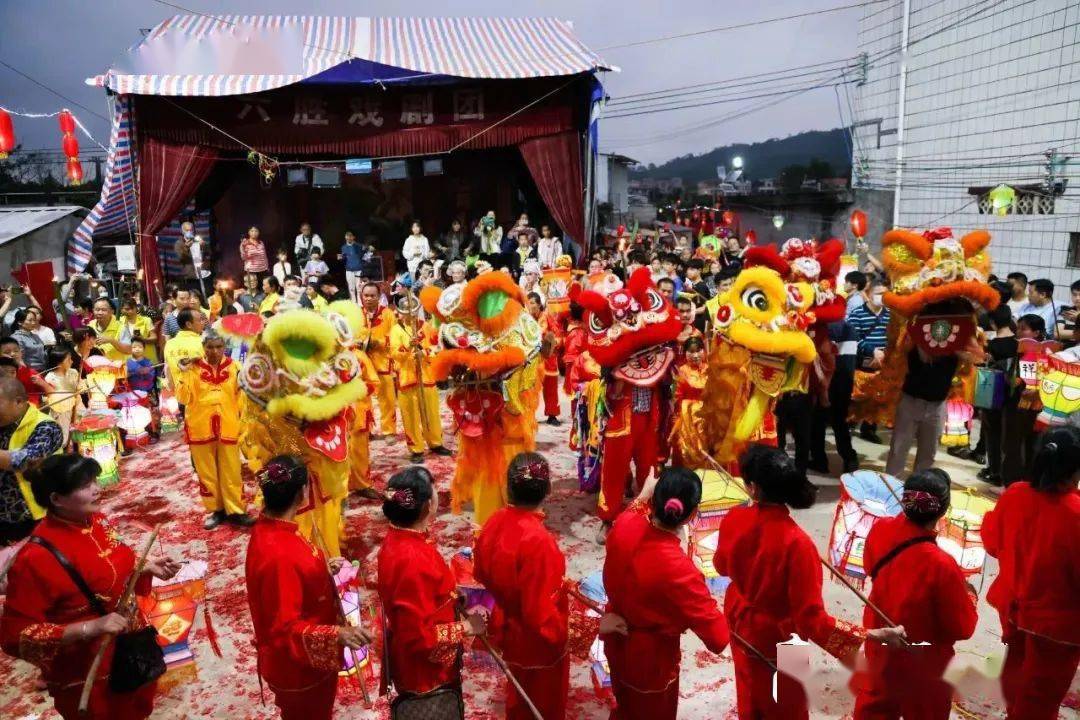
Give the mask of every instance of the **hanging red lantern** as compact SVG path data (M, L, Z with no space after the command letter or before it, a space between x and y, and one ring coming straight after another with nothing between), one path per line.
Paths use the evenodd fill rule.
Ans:
M745 238L747 245L751 246L756 245L757 238L756 231L750 229L746 234Z
M72 134L65 134L62 139L62 147L65 157L69 158L76 158L79 154L79 144L77 138Z
M62 134L73 134L75 130L75 124L74 119L69 110L65 109L59 113L59 124Z
M851 213L849 224L852 234L857 238L861 239L866 235L867 225L867 216L862 210L856 209Z
M730 226L734 221L734 213L730 211L724 211L722 214L722 221L725 226Z
M15 137L13 123L11 117L8 112L0 108L0 159L6 159L15 146Z
M83 170L80 161L76 158L69 158L67 164L67 176L71 185L81 185L83 178Z
M624 236L626 231L626 226L621 224L617 227L615 235L620 238Z

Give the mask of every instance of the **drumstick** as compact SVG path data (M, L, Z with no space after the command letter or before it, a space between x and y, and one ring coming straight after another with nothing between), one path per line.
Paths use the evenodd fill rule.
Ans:
M862 603L868 607L884 621L888 626L893 628L898 627L888 616L863 593L852 584L841 572L837 570L823 557L819 557L819 560L830 572L837 579L859 598ZM903 644L908 645L908 641L903 641Z
M107 633L103 638L89 669L80 697L78 708L80 714L86 714L93 685L107 649L115 637L112 633ZM124 592L118 601L116 607L116 612L121 612L130 600L136 583L144 570L147 558L152 548L159 531L160 524L153 528L142 552L138 557Z
M336 581L329 560L329 552L317 524L312 522L313 533L317 543L324 556L324 561L335 597L340 620L345 625L349 625L346 612L340 595L337 591ZM347 647L352 659L356 680L360 686L365 707L369 709L373 706L366 683L361 675L359 660L355 649Z
M512 672L503 658L493 649L485 635L475 636L480 640L501 670L526 704L536 720L545 720L533 702L525 692L523 688Z

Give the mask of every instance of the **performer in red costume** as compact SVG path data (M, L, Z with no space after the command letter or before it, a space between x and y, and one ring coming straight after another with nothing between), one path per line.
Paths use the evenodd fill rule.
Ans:
M1051 429L1043 435L1033 463L1030 482L1017 482L1010 486L983 520L982 536L987 552L999 560L999 572L986 598L1000 613L1003 640L1009 646L1001 680L1008 710L1007 720L1056 720L1060 706L1080 663L1080 502L1080 430L1070 425Z
M681 324L673 307L654 287L649 267L641 267L631 275L625 286L603 295L598 290L583 290L577 285L571 289L571 299L585 308L586 350L603 371L603 408L607 419L603 431L600 473L600 492L597 512L603 524L596 540L603 543L612 522L620 513L627 479L633 462L636 486L640 490L645 479L668 458L667 442L672 412L670 381L674 352L670 345L679 335Z
M91 692L87 714L80 714L78 705L88 671L104 635L120 633L147 625L144 617L128 618L116 610L136 564L136 556L99 511L100 486L95 482L101 468L95 460L76 455L55 455L44 460L40 467L27 471L34 500L48 511L12 564L8 578L8 592L0 625L0 642L5 653L39 666L57 712L66 720L143 720L153 712L156 680L131 692L115 693L108 684L115 643L110 644ZM136 596L149 594L152 575L166 580L174 576L181 565L169 558L151 558L135 585ZM97 613L53 550L62 555L109 614Z
M812 540L790 516L789 508L808 508L813 504L817 489L782 450L753 445L740 459L740 467L754 505L734 509L722 520L714 565L719 573L732 579L725 596L725 611L735 632L756 651L776 663L776 644L789 640L793 633L816 644L848 666L853 666L857 652L867 636L882 642L901 642L903 628L867 630L828 615L822 601L822 571L817 550ZM782 673L778 679L777 700L773 696L773 669L740 643L732 644L739 718L796 720L809 717L806 695L798 682Z
M264 511L254 526L248 547L245 570L248 599L254 630L259 674L274 693L275 701L284 719L332 719L339 672L343 664L343 647L359 648L371 641L371 636L360 628L341 625L336 589L328 575L325 554L301 534L294 517L305 501L309 482L306 467L297 456L281 455L270 460L257 474L264 501ZM340 566L342 558L334 558L330 566Z
M720 653L729 642L728 623L707 588L703 576L682 548L679 529L693 516L701 499L701 482L693 472L683 468L667 468L655 482L651 477L636 500L618 517L609 535L603 577L608 599L609 622L625 621L625 627L615 629L601 628L617 706L610 717L614 720L675 720L679 698L680 635L688 629L693 631L711 652Z
M496 512L483 527L474 546L474 575L494 597L496 602L492 623L496 635L501 637L503 657L545 720L561 720L565 717L569 682L569 661L568 644L570 633L590 633L590 628L569 628L567 595L564 589L565 559L552 533L544 526L541 505L551 490L550 469L546 460L537 453L520 453L511 462L508 471L508 494L510 506ZM534 716L511 684L507 683L506 718L510 720L531 720Z
M559 420L559 353L563 340L563 331L558 318L544 309L543 300L538 293L532 292L527 295L529 313L540 326L543 340L541 348L541 354L543 358L542 375L542 394L544 405L544 414L549 425L557 426L562 424Z
M573 398L577 389L572 381L571 369L576 363L580 355L585 351L587 334L582 319L584 312L584 308L576 302L571 302L569 306L568 318L563 341L561 359L564 371L564 379L563 392L568 396Z
M864 550L864 564L873 582L870 600L894 622L904 627L910 643L930 643L898 649L867 643L868 677L856 700L855 720L949 720L954 690L941 678L954 654L953 643L972 637L977 622L976 597L956 561L936 545L936 525L950 505L950 477L942 470L933 468L912 474L905 482L901 500L903 514L881 520L870 530ZM867 606L864 612L864 626L871 629L885 626L882 618Z
M389 481L383 511L391 524L378 554L378 593L384 610L385 622L384 682L393 684L397 694L393 705L406 704L446 703L446 694L454 694L462 714L460 669L463 639L485 633L486 625L482 616L473 614L462 621L456 620L456 597L454 576L429 535L428 528L439 506L430 473L422 466L412 466L394 475Z

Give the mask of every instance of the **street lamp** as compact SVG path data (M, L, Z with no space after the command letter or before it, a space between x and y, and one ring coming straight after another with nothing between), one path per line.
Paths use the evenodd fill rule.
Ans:
M734 169L743 169L743 160L741 156L735 156L732 160L732 165Z

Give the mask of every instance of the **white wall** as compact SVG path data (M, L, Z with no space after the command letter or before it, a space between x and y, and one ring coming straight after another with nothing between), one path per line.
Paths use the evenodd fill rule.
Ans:
M951 226L957 235L981 227L991 231L995 275L1019 270L1033 277L1047 277L1056 284L1058 300L1067 300L1069 283L1080 278L1080 268L1065 266L1070 232L1080 232L1080 4L1074 0L1010 0L1000 3L965 0L910 0L910 19L903 176L899 191L899 225L909 227ZM856 123L882 118L881 129L887 132L897 127L898 76L903 0L866 6L860 24L858 51L869 53L870 67L865 85L847 87ZM1056 198L1054 215L980 215L975 196L967 194L967 186L1038 183L1045 179L1043 152L1051 147L1075 158L1058 176L1070 181L1064 196ZM896 134L879 135L874 125L855 129L853 159L855 187L890 190L896 187Z

